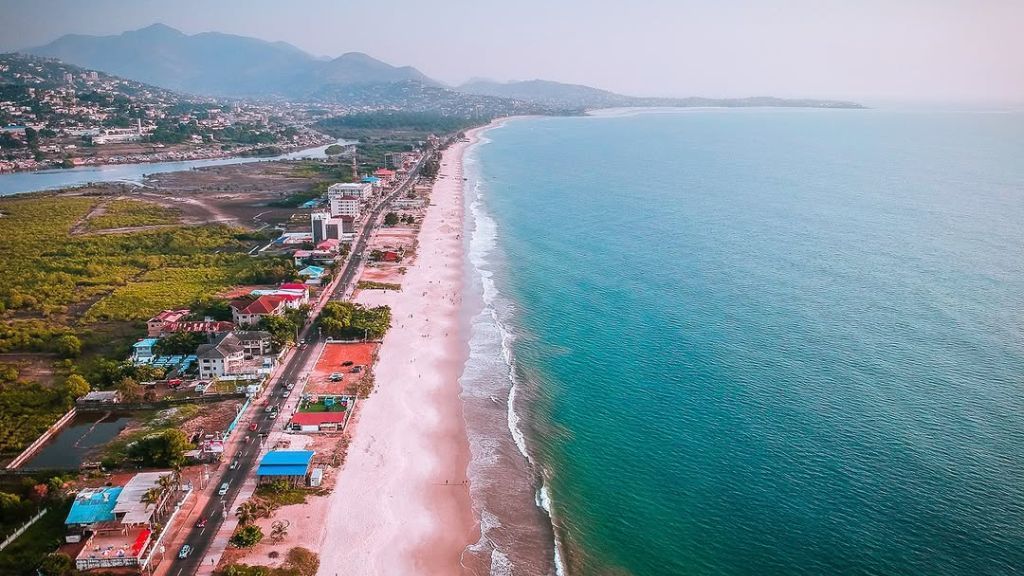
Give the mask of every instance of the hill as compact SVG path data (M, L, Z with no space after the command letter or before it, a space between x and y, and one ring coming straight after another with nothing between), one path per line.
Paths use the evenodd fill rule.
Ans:
M521 81L504 83L487 80L473 80L458 87L463 93L513 99L520 101L556 107L591 109L615 107L651 107L655 106L674 107L752 107L756 106L779 107L862 108L859 104L850 102L810 99L786 99L770 97L737 98L733 99L692 97L682 98L660 98L627 96L587 86L542 80Z
M214 32L188 35L161 23L111 36L66 35L48 44L26 50L32 54L55 58L76 65L183 92L221 96L267 96L302 97L326 87L413 81L431 85L439 85L414 68L393 66L361 53L348 53L331 60L320 60L290 44Z

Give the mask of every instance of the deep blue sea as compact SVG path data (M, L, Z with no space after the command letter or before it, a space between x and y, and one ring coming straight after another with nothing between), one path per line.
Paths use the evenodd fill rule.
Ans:
M516 403L531 455L545 473L564 559L571 574L858 575L991 575L1024 573L1024 114L851 110L713 109L598 117L518 119L487 133L489 141L474 151L482 209L497 225L491 260L496 288L507 301L520 400Z

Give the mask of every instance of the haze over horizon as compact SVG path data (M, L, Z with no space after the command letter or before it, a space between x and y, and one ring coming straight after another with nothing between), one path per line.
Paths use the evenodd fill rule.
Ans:
M63 0L34 3L0 0L5 22L0 51L16 51L45 44L65 34L111 35L161 22L189 34L213 31L287 42L316 56L336 57L347 52L362 52L396 65L410 65L439 80L455 85L476 77L503 80L543 79L588 85L630 95L731 97L764 96L851 99L866 101L975 102L1024 103L1024 38L1015 29L1024 19L1024 3L1015 1L909 0L896 4L875 0L857 2L796 0L783 7L749 0L710 5L694 1L646 0L594 10L581 1L567 1L551 6L537 0L524 0L512 10L461 0L433 5L397 0L384 7L363 3L310 0L286 6L269 1L175 2L99 0L87 3Z

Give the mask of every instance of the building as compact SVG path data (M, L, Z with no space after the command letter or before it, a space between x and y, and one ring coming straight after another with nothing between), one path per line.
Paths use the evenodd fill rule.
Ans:
M386 185L390 185L395 179L395 172L392 170L382 168L375 171L372 175L378 178Z
M135 363L147 363L151 361L156 354L154 348L160 340L157 338L146 338L133 344L133 350L131 360Z
M334 411L328 412L299 412L293 415L290 423L293 430L305 432L336 431L343 429L346 421L347 411Z
M308 278L307 283L311 282L318 283L326 271L323 267L311 265L297 272L300 277Z
M183 321L189 314L191 310L185 309L179 310L163 310L151 319L147 321L147 336L152 337L159 337L164 330L164 327L168 324Z
M239 374L243 372L245 356L245 351L240 340L232 334L227 334L218 338L214 343L201 345L197 349L196 354L199 367L199 375L201 379L210 379Z
M234 300L229 305L231 309L234 323L239 326L257 325L263 317L281 315L286 307L286 300L278 296L270 295L259 295L246 297Z
M314 212L310 214L313 243L316 244L328 238L327 231L327 226L328 222L331 218L331 214L327 212Z
M340 217L348 216L356 219L360 214L360 210L361 202L359 198L354 196L338 196L330 198L330 204L331 216Z
M89 392L84 396L77 399L76 402L80 404L92 405L99 404L110 404L120 402L119 392L115 390L111 391L94 391Z
M328 221L326 230L327 230L326 238L329 240L350 241L354 239L355 235L354 216L339 216Z
M269 332L261 331L236 331L232 334L239 342L243 350L244 355L252 357L259 356L272 353L272 336Z
M279 480L283 480L294 486L300 486L305 485L306 479L310 472L314 451L300 450L272 450L266 454L260 462L256 472L258 484L270 483Z
M284 283L280 287L273 289L257 289L250 292L250 296L272 296L284 300L286 308L298 309L309 303L309 291L305 285L296 283Z
M336 197L347 196L352 196L362 200L369 198L373 191L373 183L364 181L357 183L336 183L328 187L327 195L329 199Z
M156 471L136 474L124 486L84 489L77 494L65 522L67 543L85 542L75 560L77 570L132 568L142 567L144 558L153 538L153 517L162 506L164 510L170 509L169 500L172 496L172 492L160 488L160 479L172 473L168 471ZM155 487L160 493L155 501L151 501L147 496Z
M232 322L224 321L215 321L207 319L202 321L191 321L173 322L165 324L159 334L161 337L168 334L181 332L206 334L211 337L230 332L236 328Z

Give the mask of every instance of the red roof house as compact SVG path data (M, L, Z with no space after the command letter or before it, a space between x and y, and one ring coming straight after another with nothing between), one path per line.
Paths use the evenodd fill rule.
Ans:
M337 430L343 427L346 418L347 412L343 411L337 411L333 412L299 412L293 415L291 421L292 427L303 431L332 430Z

